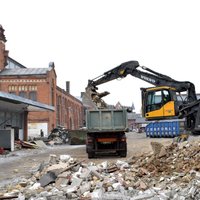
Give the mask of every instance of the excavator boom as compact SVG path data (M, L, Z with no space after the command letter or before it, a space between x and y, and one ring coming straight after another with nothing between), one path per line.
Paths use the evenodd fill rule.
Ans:
M98 93L97 90L98 90L97 86L119 78L124 78L128 75L132 75L132 76L140 79L153 85L157 87L163 86L167 86L173 88L175 88L176 92L182 92L187 91L188 95L188 101L193 101L197 100L196 96L195 87L193 83L186 81L177 81L166 75L156 72L153 70L149 68L142 66L140 66L138 61L128 61L112 69L93 79L88 81L88 84L86 88L87 93L90 93L91 99L97 99L102 101L102 97L101 93ZM143 70L139 70L140 67ZM106 95L110 93L106 92Z

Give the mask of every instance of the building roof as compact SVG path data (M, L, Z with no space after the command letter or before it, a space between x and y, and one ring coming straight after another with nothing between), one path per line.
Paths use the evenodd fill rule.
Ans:
M9 111L18 112L23 110L30 111L45 111L49 110L50 111L54 111L55 109L54 107L49 105L45 104L39 102L24 98L19 96L4 92L0 92L0 111Z
M26 68L26 67L17 61L12 58L8 56L7 59L7 63L8 65L4 68Z
M47 73L50 69L48 68L16 68L12 69L5 69L0 72L0 76L11 76L14 75L12 76L16 75L14 76L21 75L46 75Z

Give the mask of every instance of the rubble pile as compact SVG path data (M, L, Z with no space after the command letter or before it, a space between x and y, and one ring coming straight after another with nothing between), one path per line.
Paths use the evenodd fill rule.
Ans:
M42 163L34 173L30 179L22 179L16 186L7 186L0 194L5 197L10 196L16 197L21 200L27 199L32 200L76 199L85 200L93 199L104 200L140 200L144 199L161 200L175 199L177 200L200 199L200 153L200 143L196 142L190 143L186 142L182 143L173 143L166 147L161 144L156 142L151 143L153 152L148 154L144 154L138 157L133 157L126 160L119 160L112 162L105 161L99 164L91 162L79 161L73 158L69 155L59 155L61 156L51 155L48 163Z
M51 132L48 137L48 139L50 142L51 143L59 145L60 144L66 144L66 143L68 140L69 135L68 130L65 130L67 129L60 127L56 127L58 128L54 128Z

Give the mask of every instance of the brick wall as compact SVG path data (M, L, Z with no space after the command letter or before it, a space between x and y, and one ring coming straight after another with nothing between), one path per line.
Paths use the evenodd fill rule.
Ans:
M56 95L56 107L57 113L56 117L57 125L63 126L67 128L68 129L78 129L83 126L84 117L83 110L83 104L77 99L68 93L64 90L58 87L57 86Z
M47 75L39 78L40 80L37 85L37 101L39 102L53 106L55 106L55 102L56 92L55 94L56 88L56 76L54 70L51 70ZM56 110L55 112L49 111L45 111L41 112L29 112L28 118L28 122L31 123L47 122L48 124L48 132L49 132L54 128L56 127ZM35 77L35 80L39 79L37 78L39 77Z

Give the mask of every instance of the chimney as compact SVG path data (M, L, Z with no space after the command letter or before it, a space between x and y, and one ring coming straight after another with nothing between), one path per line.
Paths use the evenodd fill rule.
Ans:
M6 38L4 34L4 30L2 26L0 24L0 71L4 69L7 64L8 51L5 50L5 42L7 41Z
M4 33L5 30L3 28L1 24L0 26L0 41L3 41L5 43L7 41L5 36Z
M70 81L66 81L66 92L70 94Z

